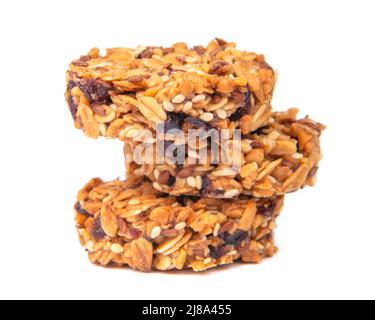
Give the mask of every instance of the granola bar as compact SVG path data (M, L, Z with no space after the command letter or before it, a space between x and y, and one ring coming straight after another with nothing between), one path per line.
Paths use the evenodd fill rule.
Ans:
M271 124L252 133L241 137L239 148L232 155L233 159L239 159L239 165L236 169L231 162L224 162L213 165L210 150L209 142L201 145L197 144L194 149L189 145L183 145L186 157L183 163L170 162L164 148L162 156L158 155L160 148L155 144L160 143L160 137L151 141L153 153L151 161L139 164L134 158L138 147L145 142L135 139L126 140L124 149L129 177L133 179L142 179L145 175L152 182L155 189L173 196L186 195L220 198L233 198L243 194L258 197L269 197L286 194L307 186L314 186L321 158L320 141L320 136L324 126L308 118L297 120L298 109L291 109L286 112L274 113L270 119ZM200 163L201 158L199 151L202 146L208 148L207 160ZM172 147L178 142L163 141ZM141 161L146 160L146 154L141 154ZM166 160L161 163L157 162L157 157Z
M263 55L237 50L235 43L229 43L219 38L209 43L207 47L197 46L189 49L185 43L178 43L169 48L155 47L139 47L135 49L120 48L108 49L106 56L101 56L98 49L92 49L88 54L71 63L67 76L67 84L66 99L77 128L81 128L88 137L95 138L102 136L124 140L127 138L129 124L133 125L133 129L150 128L155 129L156 124L165 122L171 112L199 119L213 127L222 128L241 128L243 134L247 134L267 124L272 111L270 104L276 80L276 74L266 61Z
M283 196L265 199L242 197L237 200L221 200L205 198L167 196L154 189L151 183L146 182L136 183L117 180L105 183L100 179L92 179L78 194L78 200L75 207L77 229L81 243L87 249L90 261L99 265L120 267L127 266L140 271L147 272L154 270L192 269L196 272L239 261L259 264L263 258L272 256L278 251L274 244L273 231L276 226L275 220L280 213L283 205Z

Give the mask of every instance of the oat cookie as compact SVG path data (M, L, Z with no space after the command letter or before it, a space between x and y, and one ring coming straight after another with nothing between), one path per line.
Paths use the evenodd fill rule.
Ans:
M280 214L283 204L283 196L264 199L243 196L237 200L223 200L184 196L178 197L168 196L157 191L147 182L140 183L115 181L105 183L100 179L93 179L79 192L75 208L77 229L81 243L87 250L91 262L105 266L129 267L144 272L155 270L163 271L189 269L196 271L202 271L222 265L238 262L259 263L266 257L271 257L278 251L274 243L273 232L276 226L276 219Z
M145 175L157 190L174 196L187 195L221 198L233 198L243 194L258 197L269 197L286 194L307 186L314 186L321 158L320 141L320 136L325 127L318 123L308 118L297 119L298 109L291 109L286 112L276 112L269 118L270 124L251 133L243 136L237 149L231 149L237 153L232 155L233 161L226 162L224 158L213 166L209 141L200 145L196 144L194 149L188 145L188 138L185 140L186 144L181 145L186 156L183 163L175 163L174 153L167 153L168 149L160 149L161 137L150 142L154 153L149 162L138 164L138 160L144 161L147 156L147 151L135 160L138 146L145 145L142 139L135 137L126 141L124 149L129 176L138 177L142 180ZM179 143L166 136L164 144L172 148ZM208 148L205 161L201 162L200 148ZM180 127L187 132L187 128L191 127L186 119L181 121ZM178 116L169 114L169 122L178 123L172 119ZM235 167L234 160L239 159L239 166ZM158 159L164 161L159 164Z
M244 135L267 124L272 111L271 100L276 80L276 74L262 55L238 50L235 43L217 39L209 43L207 47L197 46L190 48L185 43L178 43L168 48L158 47L139 47L135 49L122 48L108 49L106 55L101 56L98 49L91 50L88 54L71 63L67 76L66 100L77 128L81 128L88 137L95 138L103 136L125 140L130 136L129 125L133 125L133 129L155 128L156 124L167 121L169 113L175 113L198 119L213 127L222 128L239 127Z

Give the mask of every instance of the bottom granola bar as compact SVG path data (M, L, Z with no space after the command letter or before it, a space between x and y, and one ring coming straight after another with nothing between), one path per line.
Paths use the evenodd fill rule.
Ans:
M77 228L81 243L87 249L90 261L99 265L123 267L127 265L134 269L145 272L156 270L166 271L175 269L179 270L191 268L195 271L202 271L222 265L238 262L260 263L265 257L271 257L278 251L274 244L273 231L276 226L275 221L281 211L283 204L283 197L265 198L242 197L236 200L167 196L155 190L149 182L136 183L117 180L105 183L99 178L90 180L78 194L78 200L75 206Z

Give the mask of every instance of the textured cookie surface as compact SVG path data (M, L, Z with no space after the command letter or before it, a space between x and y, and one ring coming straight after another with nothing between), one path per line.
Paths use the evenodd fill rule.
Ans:
M166 196L156 191L150 183L135 184L117 180L105 183L100 179L92 179L78 194L78 201L75 206L77 228L81 243L87 248L91 262L106 266L129 266L139 271L148 272L154 270L166 271L175 269L179 270L191 268L195 271L202 271L222 265L240 261L259 264L263 258L273 256L277 250L274 244L273 231L276 226L275 221L281 211L283 204L283 197L264 199L245 197L235 200L223 200L204 198Z

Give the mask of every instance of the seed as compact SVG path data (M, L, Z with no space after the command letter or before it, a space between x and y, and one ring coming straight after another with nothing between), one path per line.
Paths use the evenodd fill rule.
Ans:
M292 156L293 158L298 160L303 158L303 155L300 153L296 153Z
M224 120L227 119L228 116L226 111L222 109L220 109L216 111L216 113L219 118Z
M204 101L206 99L206 95L202 94L195 96L192 100L193 103L198 103Z
M156 179L157 180L158 180L160 175L160 171L157 169L154 170L154 175Z
M163 104L164 109L168 112L173 112L175 109L174 105L170 102L166 101L164 101Z
M111 246L111 250L113 253L120 254L124 252L124 248L119 244L112 244Z
M211 113L203 113L200 117L201 120L207 122L209 122L213 120L214 119L214 115Z
M175 227L175 230L180 231L182 231L184 228L185 230L186 224L185 222L180 222L182 223L178 223Z
M162 231L161 227L159 226L157 226L153 228L151 232L151 238L154 239L158 238L160 235Z
M187 182L190 187L195 188L196 188L196 181L195 177L191 176L187 178Z
M249 140L245 140L247 139L243 140L242 139L241 146L241 151L245 154L249 153L252 149L251 143L253 143Z
M93 241L88 241L86 244L86 246L87 250L91 253L94 252L94 245Z
M161 77L162 82L166 82L169 81L170 78L168 78L170 77L165 75Z
M183 112L186 113L192 109L193 107L193 103L190 101L188 102L184 105Z
M141 203L140 200L136 199L132 199L127 203L130 205L139 205Z
M201 190L203 186L203 180L201 176L197 176L196 179L196 188L199 190Z
M172 101L174 103L178 104L184 102L186 98L183 94L178 94L177 97L176 95Z
M235 189L233 189L228 191L224 194L224 198L231 199L229 198L233 198L239 194L239 190Z
M214 228L213 233L213 234L216 238L219 234L221 227L222 226L218 223L217 223Z
M162 186L158 183L154 182L153 185L154 189L159 190L157 191L163 192Z

